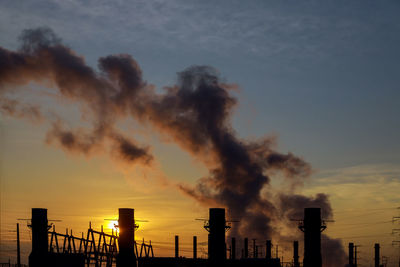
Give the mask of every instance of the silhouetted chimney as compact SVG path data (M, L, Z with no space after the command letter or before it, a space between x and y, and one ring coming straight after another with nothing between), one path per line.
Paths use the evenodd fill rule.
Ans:
M48 228L47 209L37 208L32 208L31 229L32 227L32 253L47 253L48 251Z
M208 239L209 240L208 245L208 254L209 260L214 261L221 261L226 259L226 253L225 234L226 228L225 213L225 209L221 208L210 208L209 213L209 224L207 227L209 232Z
M271 259L272 255L271 252L272 254L272 245L271 240L267 240L266 243L266 259Z
M175 238L175 258L178 258L179 256L179 236L176 235Z
M231 259L235 260L236 258L236 240L233 236L231 240Z
M299 261L298 245L298 241L294 241L293 244L293 261L294 265L292 266L297 267L299 267L300 266Z
M380 248L379 243L376 243L374 247L375 251L375 267L380 267Z
M193 259L197 259L197 236L193 236Z
M244 241L244 258L248 258L248 238L245 238Z
M322 267L321 242L321 233L326 227L322 224L321 215L321 208L304 208L304 221L299 227L304 233L304 254L303 267Z
M37 208L32 208L31 226L32 232L32 251L29 257L29 266L33 267L40 266L47 266L47 262L48 244L48 228L47 209Z
M354 266L354 243L349 243L349 253L348 251L349 259L349 266L352 267Z
M119 237L118 241L119 249L119 253L117 256L117 267L128 267L136 266L136 257L134 247L135 249L135 229L136 227L134 217L134 209L126 208L119 208L119 217L118 221L119 231Z

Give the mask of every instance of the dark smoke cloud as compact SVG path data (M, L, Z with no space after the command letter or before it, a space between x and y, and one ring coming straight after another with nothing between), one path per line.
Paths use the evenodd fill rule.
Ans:
M60 39L50 30L45 28L24 31L21 37L22 44L20 51L15 52L0 48L0 96L12 92L12 87L24 85L31 82L50 83L62 97L75 101L91 114L91 128L66 130L63 120L51 121L52 127L47 135L47 142L56 143L68 151L89 154L105 148L106 142L111 142L111 153L121 159L133 163L150 164L153 158L148 147L136 144L131 137L124 136L117 130L116 123L119 119L129 116L167 136L206 165L209 169L209 175L200 179L194 187L183 184L177 185L181 191L205 205L217 205L227 208L229 216L242 220L232 229L231 234L240 237L248 236L262 240L273 238L284 240L299 236L299 232L281 233L284 226L293 228L290 218L300 218L305 207L320 207L327 218L332 217L332 210L326 195L320 194L315 197L302 196L295 193L312 171L311 166L301 158L291 153L281 153L276 151L274 138L266 138L257 141L240 139L232 128L230 118L238 100L230 93L238 86L221 82L217 70L206 66L193 66L179 73L177 85L164 88L164 94L157 94L153 86L145 83L142 78L142 72L136 61L129 55L112 55L100 58L98 63L99 71L87 66L83 58L61 43ZM283 175L288 188L277 191L272 188L271 179L277 173Z
M0 110L2 113L12 117L21 118L25 118L32 122L36 123L40 123L41 122L43 118L39 107L33 105L27 104L22 104L18 101L14 99L2 98L0 96Z
M111 56L100 59L99 64L103 75L96 72L85 63L84 59L62 44L60 39L49 28L40 28L31 30L25 30L20 37L21 47L19 51L15 52L0 48L0 104L2 113L17 117L26 117L41 118L39 109L27 105L16 100L10 100L5 95L10 92L12 87L24 85L33 82L52 85L62 97L78 102L90 112L92 117L92 129L65 129L61 118L51 122L52 126L47 135L46 142L57 144L67 151L88 155L102 149L106 141L112 142L113 149L120 158L129 162L139 161L148 165L153 158L148 153L148 149L142 148L116 131L114 126L118 114L125 112L126 104L133 95L143 84L141 80L141 71L138 65L130 56L122 55Z

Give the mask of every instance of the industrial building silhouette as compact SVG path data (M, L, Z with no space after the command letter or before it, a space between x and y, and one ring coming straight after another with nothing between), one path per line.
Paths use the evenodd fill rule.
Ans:
M282 267L284 263L277 257L272 257L272 240L265 240L265 257L259 257L258 248L253 239L253 255L249 258L249 238L243 238L243 249L240 257L238 257L236 238L232 236L228 250L226 240L226 231L230 229L225 217L225 208L209 208L209 219L205 222L204 227L208 232L208 259L197 258L197 237L193 236L193 258L184 258L179 256L179 236L175 236L175 257L154 257L152 242L139 244L135 240L135 231L137 227L135 223L134 209L128 208L119 209L118 227L119 231L108 234L103 231L95 231L90 226L86 236L77 237L67 231L65 234L57 233L54 227L51 232L47 216L47 209L33 208L30 226L32 230L32 250L29 256L29 267L79 267L92 266L99 267L103 266L130 267L211 267L215 266L230 267ZM299 262L299 241L293 241L293 257L290 267L322 267L321 242L321 233L326 227L321 217L321 208L304 208L304 219L299 222L299 229L304 232L304 253L303 262ZM357 262L354 253L354 244L349 242L349 267L357 267ZM380 267L380 249L379 244L375 244L375 267Z

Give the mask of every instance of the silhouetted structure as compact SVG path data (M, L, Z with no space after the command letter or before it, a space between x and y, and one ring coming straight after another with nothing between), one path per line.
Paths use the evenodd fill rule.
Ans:
M226 253L225 234L226 230L230 228L230 227L226 225L225 214L225 209L221 208L210 208L209 213L209 221L207 225L205 225L205 229L209 232L208 239L208 260L213 261L220 262L226 259Z
M236 259L236 239L233 237L232 236L231 243L231 259L234 260Z
M179 236L176 235L175 238L175 258L179 258Z
M321 208L304 208L304 218L303 222L299 225L299 229L304 232L304 254L303 267L322 267L321 242L321 232L327 228L323 223L321 219Z
M47 257L48 247L48 226L47 213L47 209L33 208L32 211L31 223L30 226L32 230L32 250L29 256L29 266L34 267L38 266L38 267L48 263L42 261L46 261Z
M380 267L380 247L378 243L377 242L374 246L375 257L374 259L375 265L373 266L377 267Z
M248 238L245 238L244 241L244 258L248 258Z
M348 254L349 258L349 267L353 267L354 265L354 243L349 243L349 250Z
M73 236L72 231L67 229L65 233L57 233L53 224L53 230L49 232L49 228L46 209L32 209L32 216L32 252L29 258L30 266L51 267L82 267L86 266L105 267L110 267L114 266L121 267L212 267L216 266L221 267L281 267L280 258L257 258L259 248L253 241L253 249L255 253L252 258L248 258L248 239L245 240L247 258L236 259L236 239L232 237L231 255L230 260L226 260L225 231L231 227L226 225L224 209L210 209L210 219L204 227L209 231L209 259L197 259L197 237L193 236L193 258L189 259L179 256L179 237L175 236L175 257L169 257L155 258L153 252L151 241L148 245L143 242L140 247L140 253L134 239L136 227L134 216L134 209L119 209L118 232L105 233L102 226L100 231L93 230L90 223L86 238L82 232L82 237Z
M293 244L293 267L300 267L299 258L299 254L298 250L299 246L298 245L298 241L294 241Z
M271 259L272 257L271 250L272 252L272 245L271 240L267 240L266 243L266 259Z
M134 214L134 209L128 208L120 208L119 211L118 228L119 226L119 238L118 240L119 252L117 256L117 267L128 267L136 266L135 243L135 230L137 226L135 223Z
M197 236L193 236L193 259L197 259Z
M31 222L30 226L32 230L32 251L29 257L29 266L32 267L67 267L71 266L82 267L84 266L84 258L83 254L73 254L55 253L49 252L48 239L48 231L50 227L48 224L47 213L47 209L37 208L33 208Z

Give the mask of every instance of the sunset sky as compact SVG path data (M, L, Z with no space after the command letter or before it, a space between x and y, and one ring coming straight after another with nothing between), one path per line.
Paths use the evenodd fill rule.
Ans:
M159 93L178 82L177 74L194 65L207 65L217 69L222 83L237 85L228 92L238 100L230 119L233 131L240 140L259 140L265 137L276 137L276 150L285 154L290 152L312 165L312 172L295 192L310 197L320 193L328 194L333 210L333 219L325 233L331 237L341 239L346 251L348 242L360 245L360 266L369 266L373 259L373 243L380 243L383 255L388 257L388 267L399 265L399 247L392 247L392 241L400 239L400 235L392 235L392 229L400 228L400 220L392 222L392 218L400 215L400 89L400 1L388 1L204 1L156 0L112 1L48 0L20 1L0 0L0 48L17 52L20 46L19 37L25 29L48 27L61 39L63 44L85 59L87 65L98 71L98 58L115 54L130 54L142 69L143 79ZM208 207L178 191L178 183L193 186L209 173L207 162L165 133L134 118L126 117L118 121L116 128L149 149L153 157L152 165L131 164L119 160L110 153L109 144L87 155L62 149L58 144L45 142L51 125L47 120L32 121L22 116L10 116L0 109L0 197L1 217L0 262L15 261L15 224L20 221L24 264L30 251L30 233L24 222L17 218L30 218L31 208L48 208L49 219L57 219L56 228L63 232L68 228L79 234L86 231L90 220L94 228L108 227L108 219L118 218L118 208L134 208L136 217L148 221L141 223L136 235L137 239L151 240L157 256L173 256L173 235L181 236L184 257L191 257L191 237L197 234L199 242L207 242L207 233L196 218L208 218ZM7 92L9 96L40 107L47 118L61 117L70 125L89 128L81 105L62 98L52 84L31 83ZM280 172L270 174L272 187L280 190L286 183ZM288 248L282 252L285 261L291 261L291 243L278 244ZM205 256L207 246L200 244L199 256Z

